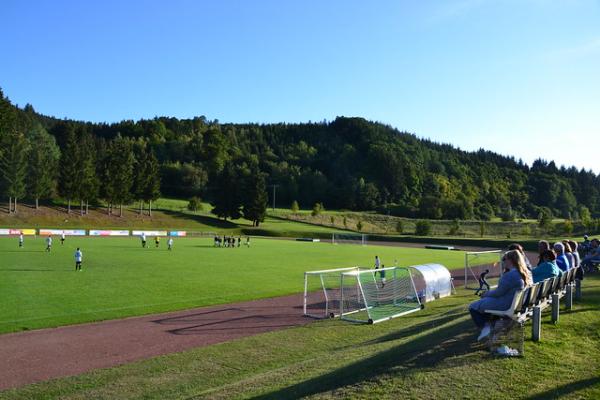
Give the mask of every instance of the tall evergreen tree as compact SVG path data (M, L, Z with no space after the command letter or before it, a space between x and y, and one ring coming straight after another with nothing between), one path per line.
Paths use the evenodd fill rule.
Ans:
M65 143L61 153L60 166L59 192L61 196L67 200L67 213L71 213L71 201L77 197L79 189L81 185L81 175L79 170L80 166L80 153L77 144L77 140L74 126L72 124L68 124L65 128Z
M27 188L27 194L35 200L35 208L39 209L39 199L47 199L54 195L56 187L56 178L60 156L60 151L53 136L49 135L38 123L28 134L30 142L34 144L31 148L28 165Z
M80 145L78 149L78 167L80 175L80 185L77 191L77 196L80 202L80 211L83 216L83 204L85 201L85 214L87 214L89 210L89 202L97 200L100 182L97 174L96 173L96 147L92 136L87 132L81 136Z
M240 193L240 181L236 167L232 162L228 162L223 167L221 171L218 175L215 183L213 187L213 199L212 203L213 207L212 213L216 215L220 218L224 218L237 219L241 217L241 211L242 203Z
M23 134L15 132L3 133L0 137L0 186L3 190L6 196L9 197L9 213L13 212L17 212L18 199L22 198L26 192L27 158L27 154L29 150L29 143Z
M158 161L153 151L151 149L146 155L144 169L146 174L146 178L142 193L142 199L148 202L148 206L149 216L152 216L152 201L157 200L160 196L160 184L161 184Z
M111 143L108 155L107 172L107 180L109 201L112 204L118 204L120 209L119 216L123 215L122 206L132 200L131 190L133 185L133 169L135 161L129 141L118 135Z
M143 211L144 193L146 185L147 177L146 170L145 172L148 157L145 145L138 145L134 147L134 154L135 158L134 165L133 182L131 191L136 200L138 200L140 204L139 207L139 214L141 215Z
M245 218L253 222L253 226L258 227L260 223L264 221L266 213L268 199L265 178L256 165L245 178L244 186L242 194L243 202L243 214Z

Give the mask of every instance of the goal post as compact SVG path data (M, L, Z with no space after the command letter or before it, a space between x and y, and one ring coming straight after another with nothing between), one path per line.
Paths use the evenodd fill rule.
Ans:
M367 234L356 234L336 233L332 233L332 244L354 244L367 245Z
M316 318L332 318L340 315L341 274L345 272L357 271L360 267L349 267L343 268L312 271L306 271L304 274L304 285L303 312L305 316Z
M475 289L479 288L479 280L480 274L486 271L489 271L486 276L486 280L491 288L496 287L499 279L502 274L502 264L501 259L503 254L503 250L491 250L487 251L465 252L464 273L464 285L466 289Z
M418 296L410 269L401 267L390 267L381 269L357 270L342 273L341 280L340 314L342 319L354 322L369 323L377 323L408 314L422 309L422 305Z

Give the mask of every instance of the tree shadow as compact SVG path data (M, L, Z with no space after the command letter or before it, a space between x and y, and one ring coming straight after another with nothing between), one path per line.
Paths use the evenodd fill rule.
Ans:
M210 217L202 215L191 214L169 210L161 210L164 214L176 219L191 220L198 223L215 228L224 229L234 229L239 228L239 225L230 221L222 220L215 217Z
M444 325L465 315L465 311L461 308L460 310L454 310L444 313L440 317L433 319L428 315L429 319L425 321L399 330L377 338L366 342L365 345L381 343L398 340L407 337Z
M539 400L558 399L562 397L595 385L600 385L600 377L593 377L590 378L569 383L532 396L525 398L528 400Z
M343 367L329 373L262 395L253 397L253 399L296 399L331 391L345 386L352 385L375 378L393 369L402 368L405 376L416 373L421 370L433 367L448 358L468 354L479 350L474 342L471 322L467 320L459 320L440 329L372 356ZM389 335L381 341L393 340Z

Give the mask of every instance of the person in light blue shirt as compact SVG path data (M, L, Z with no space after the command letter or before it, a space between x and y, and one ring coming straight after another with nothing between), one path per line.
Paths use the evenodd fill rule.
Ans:
M75 259L75 270L77 271L81 271L82 257L83 257L82 252L79 247L77 249L74 255Z
M532 272L533 282L536 283L543 281L546 279L551 278L562 275L562 271L558 267L556 264L556 254L551 250L545 250L541 255L542 263L535 268L534 268Z
M502 261L505 267L508 271L501 277L496 289L485 292L480 300L474 302L469 306L469 310L474 323L477 327L481 328L481 332L477 340L480 341L486 338L491 332L490 315L485 312L487 310L506 310L511 306L514 295L516 291L521 290L533 283L531 272L527 268L522 254L517 250L510 250L504 254Z
M570 268L570 263L567 257L564 253L564 246L562 243L558 242L553 245L553 248L557 256L556 259L556 263L559 269L560 268L563 272L567 272Z

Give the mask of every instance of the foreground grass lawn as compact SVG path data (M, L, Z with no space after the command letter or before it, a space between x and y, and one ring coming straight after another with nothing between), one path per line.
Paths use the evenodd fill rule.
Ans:
M166 251L166 238L162 240L161 247L156 249L150 237L150 248L142 249L138 238L85 238L69 237L63 247L56 239L51 253L45 253L44 238L25 238L25 247L19 250L16 238L0 238L0 333L116 318L298 293L303 290L303 272L309 270L355 266L372 267L375 254L379 255L384 264L392 265L396 258L401 266L435 262L451 267L463 267L463 252L377 246L337 245L279 240L253 239L250 248L214 248L211 239L175 239L174 251ZM84 255L83 272L75 272L73 253L80 246Z
M230 399L243 398L266 399L328 398L391 399L507 399L600 399L600 278L596 276L584 280L583 301L576 303L572 311L562 313L559 325L551 325L548 313L543 314L542 343L530 342L530 325L526 325L525 357L509 359L494 357L475 343L476 332L465 310L474 296L461 291L455 296L430 303L423 311L373 326L350 324L338 320L320 321L303 327L284 330L143 361L116 368L101 370L75 377L60 379L0 393L0 399L139 399Z

